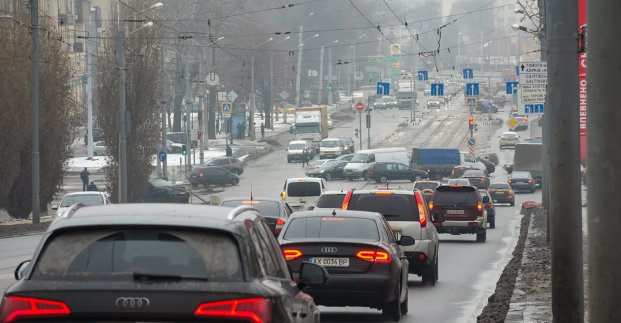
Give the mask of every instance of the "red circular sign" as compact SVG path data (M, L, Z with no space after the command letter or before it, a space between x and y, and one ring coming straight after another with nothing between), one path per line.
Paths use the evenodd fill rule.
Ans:
M365 107L363 102L357 102L355 105L356 110L359 111L363 111Z

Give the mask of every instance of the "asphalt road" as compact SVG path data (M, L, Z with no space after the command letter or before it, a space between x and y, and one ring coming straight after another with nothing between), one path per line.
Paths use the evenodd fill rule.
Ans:
M496 229L488 230L486 243L476 243L474 235L451 236L442 234L439 256L439 280L436 286L423 286L419 277L410 274L409 303L410 313L403 318L401 322L474 322L493 290L503 268L510 257L519 229L519 205L526 200L540 200L540 192L533 194L518 194L516 200L516 207L504 206L497 206ZM227 187L218 195L223 197L236 196L249 196L252 190L254 196L264 196L277 197L282 189L282 185L287 178L305 176L300 163L287 163L284 142L283 147L255 161L250 162L241 178L240 186ZM21 261L29 258L41 235L30 235L1 240L0 247L0 290L6 289L13 281L13 270ZM381 316L379 311L366 308L331 308L322 308L322 322L380 322L387 321ZM371 133L372 143L378 143L389 137L395 130L398 124L409 117L409 111L388 110L374 113ZM416 142L432 136L437 129L426 122L436 118L445 118L449 115L463 114L463 107L451 107L451 109L441 109L439 115L434 113L425 115ZM338 124L330 132L330 136L339 137L350 136L354 139L354 130L358 125L358 119L353 122ZM374 187L374 184L359 180L354 182L344 181L330 181L328 187L332 190L367 187ZM513 150L504 150L499 153L500 164L512 163ZM500 166L492 176L492 181L505 181L506 175ZM491 147L497 147L497 136L493 135L489 138ZM455 127L456 132L463 124L453 122L446 125ZM411 183L402 181L404 187L410 187ZM366 129L364 129L364 143L366 149ZM385 146L391 145L386 141Z

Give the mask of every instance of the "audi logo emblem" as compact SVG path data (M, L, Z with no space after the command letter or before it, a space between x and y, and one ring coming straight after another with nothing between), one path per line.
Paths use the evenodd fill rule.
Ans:
M335 247L322 247L321 250L322 253L335 253L337 252L337 248Z
M120 297L116 299L115 303L116 307L123 309L144 309L148 308L150 304L150 300L148 298L144 297Z

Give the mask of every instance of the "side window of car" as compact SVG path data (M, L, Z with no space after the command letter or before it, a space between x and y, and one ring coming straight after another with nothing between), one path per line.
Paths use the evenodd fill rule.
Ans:
M382 224L383 230L384 230L388 238L388 241L392 244L396 244L396 240L395 235L390 226L388 222L384 219L383 218L381 222Z
M401 164L397 164L399 171L408 171L409 169L410 168L405 165Z
M274 255L272 246L271 246L267 237L269 233L264 230L262 220L259 218L254 221L251 231L251 235L254 236L252 241L256 242L255 249L260 256L259 260L266 276L284 278L284 274L279 267L278 258Z
M287 215L288 218L293 212L293 211L289 205L287 204L289 203L284 203L285 207L285 211Z
M368 163L375 162L375 156L374 154L370 154L367 160Z
M261 221L261 225L263 233L262 238L266 245L266 249L270 255L276 268L276 275L275 277L288 279L291 280L290 274L287 263L282 255L281 250L279 245L268 226L264 221Z

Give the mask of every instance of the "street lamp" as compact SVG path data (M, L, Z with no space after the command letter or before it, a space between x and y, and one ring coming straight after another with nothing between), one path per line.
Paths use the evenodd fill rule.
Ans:
M126 87L126 75L125 52L125 36L144 28L149 28L153 26L153 22L149 21L131 33L127 31L128 27L125 20L123 29L119 28L117 38L117 60L119 75L119 130L118 128L119 136L119 180L118 185L119 203L127 203L128 179L127 170L128 166L127 157L127 134ZM140 14L153 9L160 8L164 5L160 2L157 2L146 9L136 14ZM119 1L117 4L117 13L120 18Z
M357 64L356 49L358 41L363 38L367 36L367 34L365 33L361 35L354 41L353 48L353 55L354 59L353 64L353 68L354 72L353 81L354 82L353 91L357 90L357 75L358 73L357 68Z
M323 44L320 48L320 73L319 77L318 96L318 104L321 106L323 94L322 96L323 90L323 79L324 57L324 50L325 46ZM333 44L338 43L338 40L336 40L327 45L328 46L329 46ZM329 74L331 77L331 70L329 70ZM331 81L330 77L329 76L329 81ZM329 93L327 97L330 97ZM331 56L330 59L328 60L331 60ZM331 64L330 67L328 68L331 68Z
M301 77L300 71L302 62L303 48L303 39L302 41L303 33L303 24L306 19L315 13L311 12L303 18L300 25L300 29L298 38L299 42L298 48L300 49L298 55L296 84L296 104L298 108L300 105L300 99L301 91L300 87ZM285 109L285 113L284 117L287 121L287 109Z

